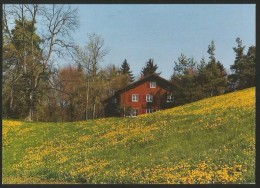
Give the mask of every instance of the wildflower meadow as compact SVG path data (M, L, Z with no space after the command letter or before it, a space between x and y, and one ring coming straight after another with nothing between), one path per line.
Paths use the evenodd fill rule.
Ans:
M255 87L207 99L170 109L132 118L107 118L77 122L59 122L55 123L31 122L3 119L3 184L16 183L81 183L100 184L109 183L124 184L128 183L147 184L204 184L255 183Z

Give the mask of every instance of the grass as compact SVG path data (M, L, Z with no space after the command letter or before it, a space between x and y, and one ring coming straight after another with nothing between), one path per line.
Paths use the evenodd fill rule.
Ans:
M178 107L132 118L111 118L69 123L58 123L26 122L11 120L3 120L3 184L16 183L125 183L162 183L166 184L193 183L255 183L255 87L216 97L206 99Z

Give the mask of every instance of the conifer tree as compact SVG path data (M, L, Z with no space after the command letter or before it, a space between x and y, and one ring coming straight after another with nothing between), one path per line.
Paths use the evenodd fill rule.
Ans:
M48 75L47 70L43 71L44 67L41 60L43 56L40 46L42 40L36 32L36 27L32 21L31 21L24 18L20 19L16 19L14 28L10 32L9 39L5 38L4 50L3 57L8 60L3 62L5 68L4 70L4 98L5 102L10 103L5 108L7 109L6 113L11 117L15 118L28 117L28 120L32 120L33 112L34 111L43 91L44 90L40 87L44 85L44 80Z
M153 59L149 59L148 62L147 61L145 67L142 68L141 74L145 77L146 77L153 74L159 75L162 73L156 73L156 71L158 68L157 64L153 62L155 61Z
M232 73L228 78L230 83L234 84L237 89L241 89L254 86L255 84L255 61L256 63L255 56L255 46L253 46L249 47L248 52L245 56L244 51L245 46L243 46L242 42L243 41L239 38L236 39L237 45L238 46L233 48L233 49L236 54L236 57L233 65L230 66Z
M227 75L226 71L224 67L220 62L216 60L215 55L215 45L213 40L209 46L207 51L209 55L209 61L206 65L205 67L200 69L198 77L198 81L202 87L204 91L206 96L213 96L218 95L224 92L226 88L227 82Z
M198 89L198 85L196 80L197 78L197 73L196 64L197 64L194 58L188 58L183 54L182 53L178 59L178 62L174 62L175 66L174 67L174 73L171 77L171 81L175 87L174 94L175 101L175 105L180 105L198 100L202 97Z
M129 79L129 81L131 84L134 80L134 77L132 71L130 71L130 65L128 64L126 59L125 59L122 64L120 68L120 72L124 75L128 75Z
M200 59L200 64L197 65L197 69L199 73L200 70L203 70L206 66L206 61L204 57L202 57L201 61Z

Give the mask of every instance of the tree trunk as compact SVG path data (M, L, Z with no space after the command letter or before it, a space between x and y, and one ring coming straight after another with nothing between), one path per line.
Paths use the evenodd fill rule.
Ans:
M29 113L28 117L25 119L28 121L32 121L33 111L33 95L31 91L30 96L29 100L30 99Z
M85 116L85 120L88 120L88 112L89 98L89 79L88 77L87 84L87 90L86 103Z
M96 108L95 110L96 106L96 97L94 97L93 106L92 119L96 118L95 117L95 112Z
M10 109L14 108L13 107L13 89L11 89L10 100Z

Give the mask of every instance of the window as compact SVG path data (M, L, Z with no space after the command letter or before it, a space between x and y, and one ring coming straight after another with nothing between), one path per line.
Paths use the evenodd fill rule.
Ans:
M132 109L132 116L137 116L138 114L138 109Z
M155 111L152 109L146 109L146 113L149 114L149 113L153 113Z
M147 94L146 97L146 102L153 102L153 95L149 94Z
M156 88L156 82L150 82L150 88Z
M173 102L174 100L174 98L172 94L168 94L167 97L167 102Z
M139 98L139 95L137 94L132 94L132 102L138 102Z

